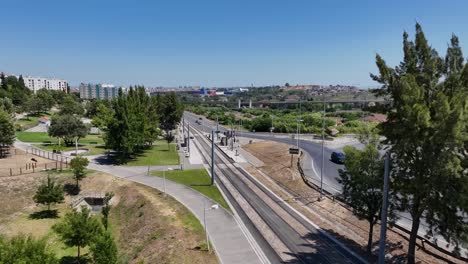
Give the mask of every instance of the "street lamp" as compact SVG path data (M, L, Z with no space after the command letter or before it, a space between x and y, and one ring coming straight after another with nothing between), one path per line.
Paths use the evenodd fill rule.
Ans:
M164 199L166 196L166 181L165 172L166 170L163 170L163 183L164 195ZM172 169L174 168L168 168L167 170L170 171L174 170Z
M297 120L297 135L296 140L297 140L296 144L298 149L299 149L299 143L300 127L300 123L304 121L303 120L299 118Z
M219 208L219 205L217 204L212 205L211 207L207 209L206 206L206 199L203 199L203 212L204 226L206 237L206 241L207 247L209 252L211 252L209 241L209 239L207 231L206 212L207 211L211 210L215 210Z

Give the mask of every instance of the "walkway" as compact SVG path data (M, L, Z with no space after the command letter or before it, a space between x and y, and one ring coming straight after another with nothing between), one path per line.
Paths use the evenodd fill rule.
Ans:
M240 264L247 263L258 264L267 263L260 259L250 242L252 239L249 233L238 218L220 206L216 209L210 209L215 202L203 195L186 186L167 180L165 181L166 193L174 198L188 208L203 225L204 208L206 208L206 220L207 232L221 264ZM105 164L105 156L89 156L90 162L88 168L110 174L120 178L129 180L146 185L164 192L164 180L159 177L146 175L148 168L147 166L123 166L109 165ZM180 165L174 165L170 166L150 166L150 171L157 171L166 170L169 168L179 169ZM16 148L21 149L26 151L30 144L16 140L14 144ZM202 164L189 164L186 162L185 168L203 168Z
M189 209L199 220L203 225L204 205L206 209L206 218L207 232L219 258L221 263L225 264L246 263L262 263L246 237L246 233L241 229L237 220L234 216L222 207L218 207L218 209L211 209L211 206L215 204L212 200L186 186L166 180L165 184L167 194L173 197ZM89 164L88 168L111 174L115 176L143 184L162 191L164 190L164 181L161 177L149 176L146 175L147 167L138 166L138 167L115 166L109 165L101 165L93 161ZM163 169L161 165L156 169ZM170 167L178 167L176 166L167 166Z

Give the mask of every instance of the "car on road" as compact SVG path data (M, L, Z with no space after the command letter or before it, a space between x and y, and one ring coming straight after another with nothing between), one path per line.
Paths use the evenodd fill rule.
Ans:
M342 152L332 152L331 157L331 161L338 164L344 164L345 158L345 154Z

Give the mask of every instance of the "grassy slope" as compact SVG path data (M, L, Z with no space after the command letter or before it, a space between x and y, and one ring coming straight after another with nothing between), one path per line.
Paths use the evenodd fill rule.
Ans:
M124 264L126 260L138 263L142 262L147 263L178 263L209 264L218 263L215 255L196 248L205 248L205 235L201 223L182 205L170 197L164 198L159 191L134 183L122 180L116 181L111 175L93 172L89 172L88 176L81 183L83 192L99 190L103 192L112 191L116 194L117 200L111 211L111 230L115 234L119 250L119 255ZM32 219L28 216L45 208L44 206L36 206L31 198L40 182L44 179L45 175L41 173L13 179L9 178L0 179L0 198L4 200L9 199L9 203L15 206L0 207L0 233L9 236L15 235L20 233L31 234L36 237L46 237L51 250L56 253L58 258L65 257L62 261L76 255L77 251L76 247L67 247L60 241L55 233L50 229L52 225L59 221L68 209L69 195L65 203L52 206L53 209L58 209L60 218L38 219ZM72 182L71 173L67 172L62 173L54 172L53 176L58 178L60 182ZM88 252L88 247L81 250L83 255ZM15 188L2 188L8 186Z
M185 185L201 193L210 198L228 210L230 210L229 206L216 186L210 186L211 179L205 169L198 169L194 170L188 170L180 171L178 170L165 172L166 179ZM159 177L163 177L163 172L155 172L152 174Z

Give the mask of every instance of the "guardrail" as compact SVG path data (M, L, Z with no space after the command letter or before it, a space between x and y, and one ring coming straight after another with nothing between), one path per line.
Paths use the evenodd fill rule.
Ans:
M462 261L468 262L468 258L463 257L458 255L439 246L433 242L424 237L417 235L417 239L421 241L420 247L427 252L424 245L429 245L436 250L442 253ZM297 164L298 170L304 183L316 191L320 192L320 187L313 182L305 175L301 164L301 160L303 153L302 150L298 159ZM322 189L324 195L333 201L339 203L343 207L348 210L352 211L352 206L348 204L344 201L340 195L335 195L331 193L324 189ZM396 223L395 222L392 226L404 232L409 235L412 232L404 227Z

